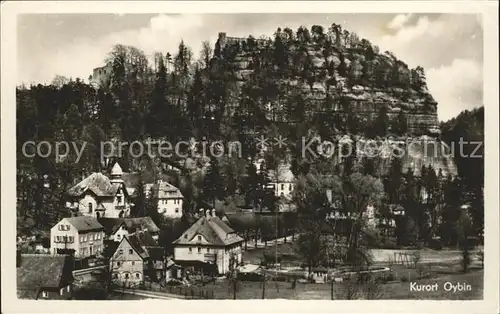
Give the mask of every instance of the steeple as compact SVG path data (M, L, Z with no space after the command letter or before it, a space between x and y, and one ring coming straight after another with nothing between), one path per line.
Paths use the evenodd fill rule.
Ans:
M122 178L123 172L121 166L116 162L111 171L111 182L114 183L123 183L123 179Z

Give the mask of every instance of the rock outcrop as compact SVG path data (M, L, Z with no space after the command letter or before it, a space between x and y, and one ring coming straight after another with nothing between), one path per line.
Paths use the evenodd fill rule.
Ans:
M437 115L437 103L427 89L424 71L420 66L412 70L402 61L389 52L379 53L378 48L367 41L340 29L334 24L327 34L320 32L313 33L308 39L299 39L299 30L296 37L279 29L273 40L229 37L224 33L220 33L215 49L220 51L219 58L231 59L240 87L253 78L257 69L262 72L265 55L269 56L276 48L278 39L282 44L285 57L286 70L279 69L278 65L267 62L266 67L279 73L275 82L284 95L300 94L307 104L307 111L330 111L340 115L354 114L358 118L365 121L374 121L383 107L390 121L401 115L406 123L406 130L403 141L388 140L389 146L404 145L407 152L404 157L403 166L404 170L412 169L417 176L423 165L427 166L431 165L437 172L441 169L443 175L456 175L456 167L446 145L439 138L440 133ZM377 168L384 173L388 168L392 158L379 158Z

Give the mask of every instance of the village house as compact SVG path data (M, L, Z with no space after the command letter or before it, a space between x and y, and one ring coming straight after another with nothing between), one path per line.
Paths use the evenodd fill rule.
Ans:
M52 300L71 299L73 291L73 280L72 275L73 265L72 258L67 255L31 254L21 254L17 251L16 261L17 283L17 296L21 299L48 299Z
M105 234L104 233L104 227L98 222L96 218L83 216L78 217L64 218L50 229L50 250L53 254L74 252L75 257L83 258L99 254L104 250L103 242Z
M105 234L106 235L105 240L113 241L119 243L126 236L130 234L134 233L138 231L146 231L152 236L154 240L158 240L160 230L159 228L150 217L139 217L135 218L99 218L98 220L104 228Z
M110 269L112 273L112 279L119 283L132 286L143 282L146 276L153 281L158 281L165 277L166 266L164 249L160 247L148 232L141 231L123 237L115 252L110 260Z
M220 219L215 216L215 210L207 210L204 216L200 218L177 239L173 242L174 250L174 258L175 262L182 266L189 267L200 270L200 269L207 270L206 264L213 265L219 274L226 274L230 269L230 259L234 258L239 265L242 260L242 244L244 240L236 232Z
M295 177L289 167L283 166L279 166L277 170L270 170L269 173L270 180L269 187L273 187L276 196L285 199L291 199L293 190L295 186Z
M111 179L100 173L94 173L89 176L68 190L68 194L69 200L66 205L74 212L78 212L82 215L99 218L103 217L118 218L127 217L130 213L130 198L122 177L123 172L119 164L116 162L111 171Z
M145 186L146 190L146 195L148 196L152 193L154 193L154 197L158 202L158 212L166 217L171 218L181 218L183 214L182 210L183 202L184 197L178 188L169 183L162 180L160 180L155 184L148 184Z

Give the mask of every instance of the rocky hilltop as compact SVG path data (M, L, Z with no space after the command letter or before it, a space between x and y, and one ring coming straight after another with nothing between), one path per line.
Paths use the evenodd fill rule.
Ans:
M387 107L389 119L395 117L401 112L405 116L410 134L438 134L437 103L427 89L424 71L420 66L412 70L402 61L389 52L379 53L377 46L372 46L368 40L360 39L354 34L340 28L336 33L333 26L323 35L324 31L313 28L312 35L306 29L302 29L303 36L294 36L292 32L277 30L274 39L262 39L229 37L224 33L219 33L219 38L216 44L216 53L232 61L236 69L236 76L241 83L251 80L254 75L266 65L266 55L273 59L280 58L272 55L281 47L285 60L274 60L274 66L280 79L280 89L286 89L289 95L299 90L307 101L318 104L316 110L330 109L340 112L350 110L365 119L374 118L382 107ZM341 102L348 102L348 109Z
M345 129L340 133L355 135L362 139L368 137L375 137L379 140L388 139L392 146L406 146L408 154L403 163L404 170L411 168L418 175L422 166L433 166L437 173L440 168L444 175L456 175L456 168L451 157L446 156L449 148L441 141L437 115L437 103L427 89L425 75L423 67L410 68L390 52L380 52L378 47L337 25L333 24L327 31L320 26L313 26L311 30L301 27L295 32L287 28L277 30L273 38L249 38L230 37L225 33L220 33L215 48L215 59L219 62L230 63L239 88L233 98L241 99L241 91L254 90L260 97L259 101L268 103L269 109L280 109L282 121L292 123L302 119L309 119L313 121L318 114L327 113L335 117L332 129L336 129L348 123L358 125L357 131ZM380 115L385 115L388 122L387 133L371 136L369 126L375 122ZM385 164L390 163L390 158L381 158L379 167L386 169ZM304 116L293 116L293 112L297 112L297 107L303 107L300 111ZM396 129L394 121L400 121L405 125ZM415 144L408 147L409 139Z

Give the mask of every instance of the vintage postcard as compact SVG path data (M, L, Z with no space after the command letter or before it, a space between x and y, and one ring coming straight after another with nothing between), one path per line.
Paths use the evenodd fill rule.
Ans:
M2 2L2 313L174 311L178 312L412 312L498 313L499 309L498 110L498 3L477 1L370 2L211 2Z

